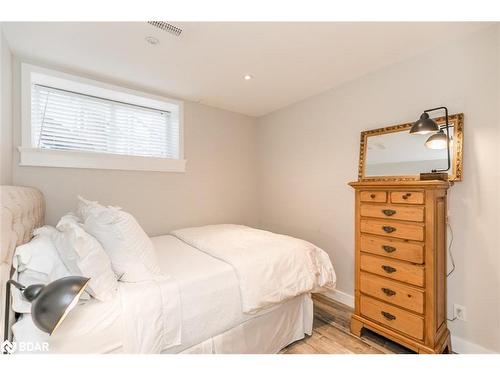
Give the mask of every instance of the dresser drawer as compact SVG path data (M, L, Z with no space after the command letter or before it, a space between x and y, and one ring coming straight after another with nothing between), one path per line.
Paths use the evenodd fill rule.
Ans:
M375 256L361 253L360 258L360 264L361 270L386 277L396 280L419 286L424 286L424 267L420 265L416 265L409 263L395 260L384 257Z
M360 292L371 296L418 313L423 314L424 310L424 292L420 290L388 279L363 272L361 272L360 279Z
M360 235L360 251L407 261L420 264L424 263L424 246L423 244L394 239L381 237L377 237L366 235Z
M422 317L412 313L403 310L372 298L365 296L361 296L360 303L360 309L361 315L405 334L419 340L423 340L424 326L424 321Z
M402 220L409 221L424 222L424 206L403 206L381 205L362 204L360 207L360 212L361 216L367 217L384 218Z
M404 239L420 241L424 241L424 228L423 224L414 224L379 220L361 219L360 226L361 232L374 234L387 236Z
M393 203L418 204L423 204L424 202L424 192L414 191L394 191L390 193L390 201Z
M387 202L387 192L385 191L361 191L360 194L360 198L361 202L376 202L383 203Z

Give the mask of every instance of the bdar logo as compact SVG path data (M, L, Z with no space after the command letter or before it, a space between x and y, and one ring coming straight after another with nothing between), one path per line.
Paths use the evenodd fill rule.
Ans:
M1 351L2 353L11 354L15 352L16 350L16 348L15 343L13 343L7 340L5 340L1 345Z

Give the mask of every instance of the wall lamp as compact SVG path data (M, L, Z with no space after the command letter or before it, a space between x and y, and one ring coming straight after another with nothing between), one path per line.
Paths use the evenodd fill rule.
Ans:
M434 133L426 142L426 147L433 149L440 149L444 148L443 145L445 145L447 152L447 169L433 169L431 173L448 172L451 167L450 150L450 137L449 130L448 109L445 107L437 107L431 109L425 110L417 121L411 126L409 133L412 134L427 134ZM429 112L437 111L438 110L445 110L445 122L446 135L442 128L429 116Z

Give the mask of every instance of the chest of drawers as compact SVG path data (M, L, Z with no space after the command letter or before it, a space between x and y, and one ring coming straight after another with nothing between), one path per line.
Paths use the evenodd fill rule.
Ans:
M447 190L451 184L443 181L385 181L383 182L354 182L350 184L355 190L355 309L351 322L351 332L360 336L363 328L370 329L419 353L436 353L451 352L451 343L446 317L446 236Z

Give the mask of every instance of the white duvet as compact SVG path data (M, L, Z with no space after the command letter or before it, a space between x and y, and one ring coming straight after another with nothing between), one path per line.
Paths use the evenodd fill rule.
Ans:
M327 254L321 249L306 241L244 226L226 224L228 225L213 225L175 230L171 234L195 248L227 263L233 267L239 280L239 284L242 301L242 311L246 313L254 313L260 310L306 292L315 292L325 288L334 288L336 277L333 267Z

